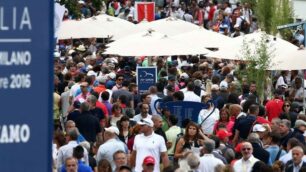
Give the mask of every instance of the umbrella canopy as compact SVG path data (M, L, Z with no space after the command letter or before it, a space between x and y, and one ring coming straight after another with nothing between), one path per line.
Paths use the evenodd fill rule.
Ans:
M226 57L226 59L231 59L244 60L243 57L243 51L244 45L246 42L250 50L250 53L255 54L259 44L262 39L263 38L267 39L265 41L268 48L268 52L271 56L271 60L275 62L276 61L280 61L277 59L283 59L287 57L286 53L289 52L293 52L297 50L299 48L289 42L284 40L280 38L277 38L271 35L268 35L263 32L254 32L256 33L249 34L232 39L231 43L229 44L224 44L220 47L218 51L211 53L208 54L209 57L214 57L221 58Z
M91 34L85 27L82 27L81 22L82 21L72 20L65 20L67 21L63 21L60 27L58 34L58 39L63 39L80 38L86 38L86 35Z
M306 50L296 50L292 52L286 52L282 58L273 59L272 62L273 60L274 65L273 65L268 69L273 70L301 70L306 69Z
M231 43L233 39L229 37L222 34L216 32L210 31L202 27L199 28L195 30L194 30L174 36L174 38L188 42L192 42L195 44L199 44L207 48L217 48L222 46L225 44L231 44Z
M104 14L100 15L78 21L64 21L61 26L59 31L59 35L58 37L59 39L82 38L90 38L94 37L99 38L106 38L113 37L115 40L123 37L127 35L127 33L132 33L137 32L136 27L136 25L132 23L122 19Z
M188 42L183 42L167 36L163 34L155 32L142 32L140 33L134 34L121 39L107 45L109 47L104 54L114 54L122 56L159 56L182 55L189 55L206 54L210 51L202 47L192 45L192 43Z
M142 31L153 30L157 32L165 34L169 36L172 36L187 32L198 29L200 27L196 25L189 22L184 21L176 18L170 17L167 18L150 22L145 22L137 24L137 26L138 30Z

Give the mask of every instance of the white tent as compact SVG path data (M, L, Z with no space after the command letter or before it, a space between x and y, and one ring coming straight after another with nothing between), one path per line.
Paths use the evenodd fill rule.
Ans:
M216 32L210 31L202 27L198 28L189 32L184 33L174 36L176 39L188 42L193 42L194 44L198 44L207 48L217 48L222 46L225 44L229 44L231 43L233 39L229 37L222 34Z
M306 50L298 50L294 51L289 51L284 54L283 58L281 58L273 59L273 61L274 65L273 65L268 69L273 70L305 70L306 68Z
M132 23L122 19L104 14L97 16L95 16L90 18L77 21L64 21L60 27L58 39L82 38L90 38L94 37L99 38L107 38L111 37L116 40L125 36L128 34L137 32L136 27L136 25Z
M206 54L210 51L203 47L195 46L189 42L183 42L167 36L163 34L155 32L139 32L141 33L134 34L118 40L114 42L107 45L109 47L104 54L114 54L122 56L160 56L181 55L189 55Z
M189 22L184 21L176 18L170 17L167 18L150 22L145 22L137 24L137 26L138 30L143 31L152 30L165 34L169 36L172 36L187 32L198 29L200 27L196 25Z
M223 44L218 51L211 53L208 54L209 57L213 57L230 59L245 60L243 58L244 46L246 42L250 50L250 53L255 54L261 40L264 38L266 39L265 41L268 48L268 52L271 56L272 62L279 61L278 59L286 59L287 57L287 52L293 52L297 50L299 48L289 42L284 40L280 38L275 37L271 35L268 35L263 32L254 32L256 33L249 34L235 38L232 40L230 44Z

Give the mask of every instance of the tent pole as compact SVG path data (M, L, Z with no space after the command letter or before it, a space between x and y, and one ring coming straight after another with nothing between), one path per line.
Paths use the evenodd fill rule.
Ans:
M303 92L303 112L305 115L306 110L305 112L305 84L304 86L305 82L305 74L306 70L303 70L303 78L302 82Z

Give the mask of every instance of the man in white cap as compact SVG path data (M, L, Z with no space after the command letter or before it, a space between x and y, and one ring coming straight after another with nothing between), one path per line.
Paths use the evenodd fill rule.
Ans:
M118 151L121 150L127 153L127 148L125 144L116 137L119 135L119 129L116 127L112 126L108 128L105 128L104 134L104 138L105 142L99 148L97 154L97 164L100 160L105 159L109 161L107 162L110 162L112 166L112 169L115 170L115 164L113 158L113 154Z
M155 134L153 130L154 122L150 119L146 118L139 121L138 124L141 125L141 130L142 134L136 135L134 142L133 149L131 157L131 165L135 167L135 172L141 172L143 169L142 165L144 158L150 155L156 160L156 162L160 162L160 158L162 158L163 168L167 167L169 164L169 160L167 154L167 150L165 141L162 136ZM160 168L159 163L155 163L154 166L154 172L159 172Z

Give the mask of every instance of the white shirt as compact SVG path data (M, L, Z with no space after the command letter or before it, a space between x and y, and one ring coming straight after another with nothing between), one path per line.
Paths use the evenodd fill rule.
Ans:
M202 109L199 114L198 120L198 124L202 124L201 126L202 129L205 134L213 134L213 132L214 126L217 120L219 120L220 116L219 115L219 111L216 107L214 111L215 112L212 112L213 109L214 109L213 107L209 109ZM211 112L213 113L212 114L208 117L207 117ZM202 121L206 118L207 119L202 123Z
M280 76L277 80L277 82L275 86L275 90L276 89L280 86L283 85L287 85L285 82L285 78L282 76Z
M145 157L150 155L154 157L156 164L155 162L154 168L154 172L159 172L160 170L160 156L162 152L166 152L167 150L165 142L162 136L158 135L153 132L152 135L148 136L146 136L143 134L136 135L134 142L133 149L135 152L136 150L136 159L135 172L142 172L143 168L142 169L142 164Z
M173 155L175 150L174 149L177 139L177 135L181 133L182 131L183 130L179 127L177 126L173 126L169 128L165 133L166 136L168 141L172 143L171 149L170 147L167 152L169 156L170 155Z
M115 169L115 164L113 159L113 155L116 151L121 150L127 153L126 150L125 144L121 141L116 139L117 138L114 138L107 141L99 147L97 154L97 164L101 159L105 159L109 161L107 162L110 162L113 170Z
M239 160L235 162L233 167L236 172L251 172L253 165L258 161L260 161L252 155L251 156L248 160L245 161L242 157L240 160Z
M73 156L73 148L74 148L79 145L78 144L77 141L69 141L68 144L65 145L59 148L58 152L57 161L57 165L58 169L62 169L61 168L64 164L66 159ZM88 153L86 149L82 148L84 149L84 160L86 165L89 165L88 157Z
M283 162L285 165L288 161L292 160L292 150L289 151L289 152L281 157L280 158L279 160ZM306 162L306 157L304 154L302 161L303 159L303 162Z
M140 115L142 114L137 114L139 115L135 115L132 120L136 122L140 122L141 119L151 119L152 117L153 116L149 114L148 113L146 118L144 118Z
M157 115L158 114L154 106L154 105L156 101L156 100L161 99L155 94L151 94L150 96L151 98L150 107L153 115Z
M214 171L216 166L219 165L224 165L224 164L220 159L216 158L215 157L213 154L204 154L204 156L200 157L200 164L198 168L198 171L203 172L212 172Z
M188 101L199 102L200 103L201 102L201 98L192 91L187 91L185 92L184 93L184 101Z
M80 84L78 83L76 83L71 87L69 96L75 98L77 90L80 89Z
M192 23L193 21L193 16L192 15L188 13L184 13L181 19L188 22Z
M299 172L302 166L303 162L302 160L298 166L297 167L294 163L293 166L293 172Z
M61 107L62 105L61 109L63 110L61 110L62 114L66 117L68 114L68 110L70 106L69 102L69 98L70 90L66 91L61 94Z
M232 13L232 9L229 7L228 7L224 10L224 14L225 13L229 15L233 14Z

